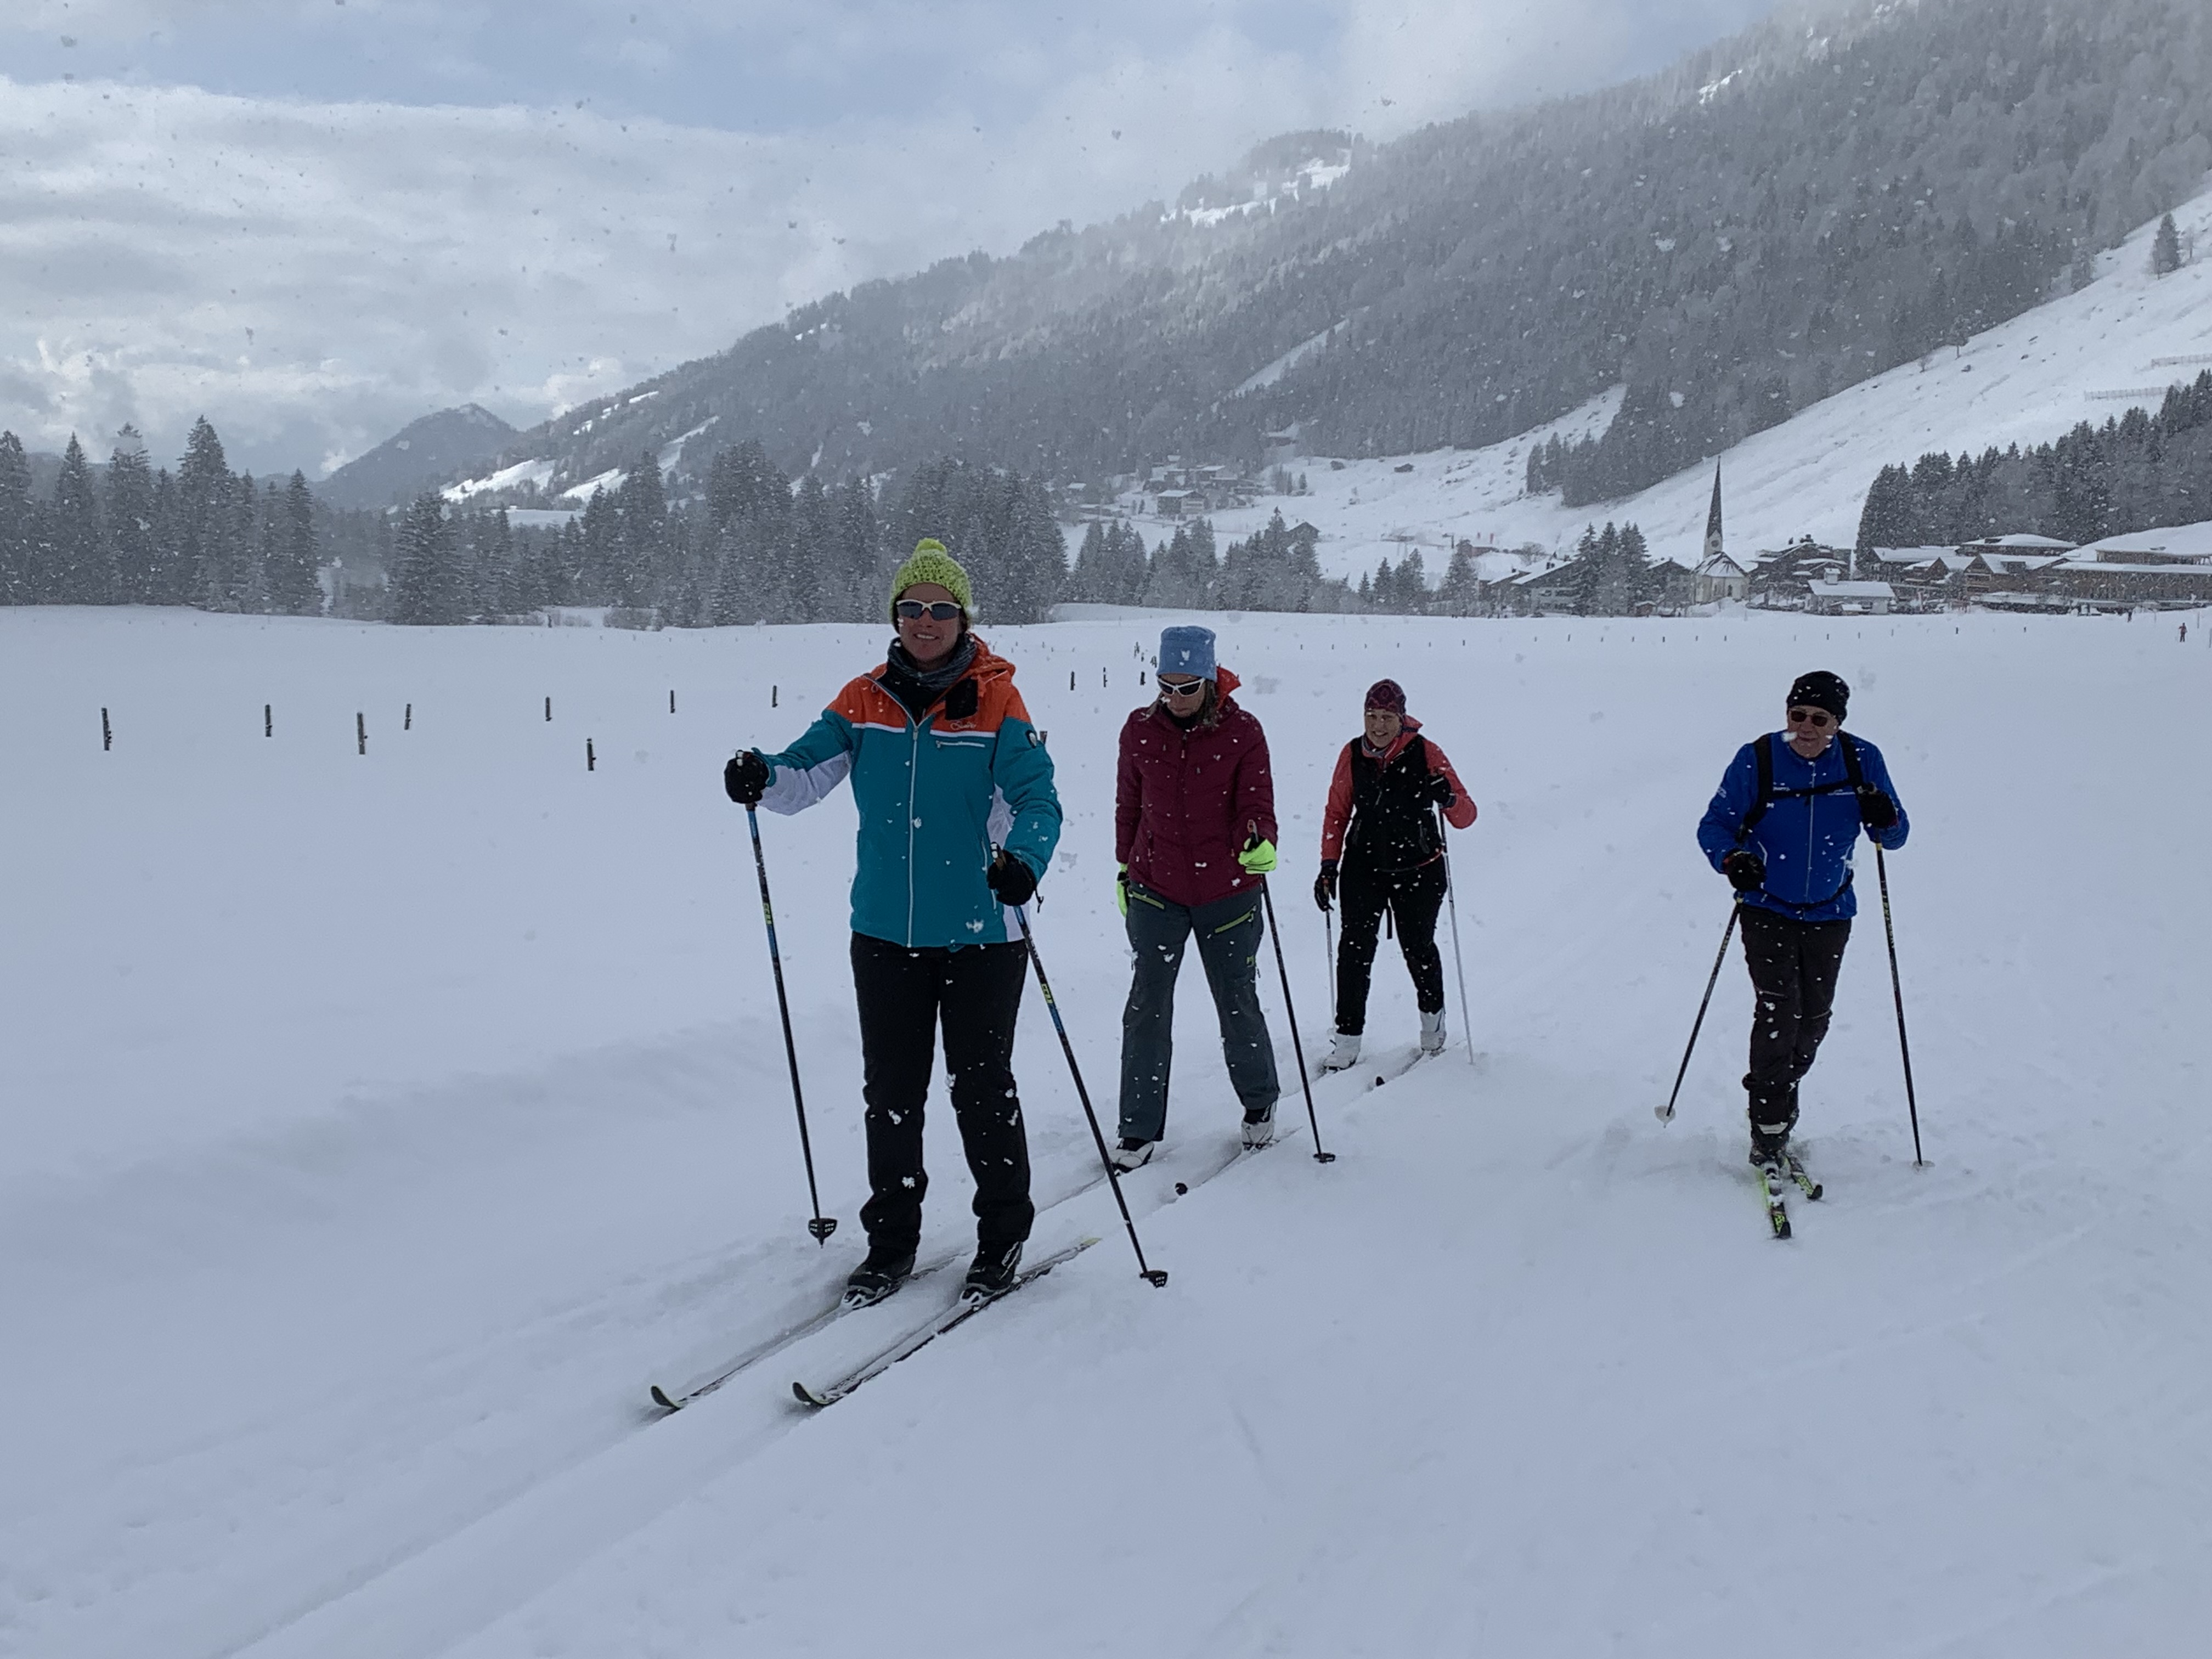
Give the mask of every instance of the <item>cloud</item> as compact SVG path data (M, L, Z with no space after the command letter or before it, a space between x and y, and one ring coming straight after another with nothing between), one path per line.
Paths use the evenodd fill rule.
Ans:
M57 447L75 429L97 449L128 419L167 453L195 415L207 413L240 456L258 465L334 465L427 410L472 399L526 421L722 346L793 303L976 246L1006 249L1059 216L1098 217L1178 185L1193 154L1231 153L1251 137L1241 112L1193 113L1203 72L1130 58L1108 64L1022 129L978 132L969 120L848 123L802 136L763 137L559 111L310 104L89 82L0 88L0 379L16 406L0 414L36 447ZM1287 63L1274 79L1275 108L1293 107L1304 92Z
M1632 0L1397 0L1397 3L1226 3L1202 14L1152 0L1040 24L1046 13L991 0L802 9L790 0L665 0L627 35L607 8L548 0L518 32L513 9L469 0L350 0L343 11L292 0L222 0L205 12L282 44L358 15L387 47L434 9L446 33L403 56L416 78L394 101L143 84L149 70L0 85L0 421L36 447L58 447L74 429L100 453L126 419L172 456L193 416L207 413L245 465L325 471L427 410L474 399L522 423L726 345L797 302L978 247L1000 252L1063 217L1086 223L1163 197L1272 133L1311 125L1351 125L1376 136L1521 94L1551 72L1597 74L1643 48ZM620 98L516 89L501 39L522 57L551 41L602 66L611 92L652 104L624 75L691 74L726 119L665 119L628 114ZM11 23L128 41L173 27L173 7L138 0L19 0ZM286 47L262 78L311 81L327 58ZM1756 0L1699 0L1700 27ZM437 101L428 84L470 83L469 102ZM506 101L472 101L483 84L507 88Z

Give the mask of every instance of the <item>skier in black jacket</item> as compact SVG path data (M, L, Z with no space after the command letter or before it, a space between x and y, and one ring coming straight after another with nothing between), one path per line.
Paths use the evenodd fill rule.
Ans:
M1395 681L1383 679L1369 689L1364 707L1364 734L1341 750L1331 784L1322 835L1322 866L1314 888L1316 902L1324 912L1340 896L1344 922L1337 963L1338 988L1335 1032L1323 1069L1346 1068L1358 1061L1379 928L1386 908L1393 915L1401 946L1416 988L1423 1054L1437 1054L1444 1045L1443 966L1434 936L1447 879L1438 810L1451 828L1466 829L1476 820L1477 808L1440 748L1420 734L1420 723L1407 714L1405 694Z

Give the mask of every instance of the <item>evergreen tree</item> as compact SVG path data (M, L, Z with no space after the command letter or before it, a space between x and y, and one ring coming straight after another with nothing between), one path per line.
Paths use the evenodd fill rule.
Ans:
M617 492L615 505L620 519L619 553L610 573L609 592L611 602L629 608L653 605L664 589L669 572L670 538L664 481L653 451L649 449L640 455Z
M2077 245L2069 270L2069 291L2079 293L2092 284L2096 276L2094 253L2089 245L2085 241Z
M1104 602L1110 580L1106 530L1103 522L1094 519L1089 523L1077 555L1071 587L1072 598L1079 602Z
M319 580L320 562L312 493L302 473L295 470L286 487L281 503L271 501L268 519L276 532L276 547L270 564L269 584L272 607L280 614L315 616L322 613L323 596Z
M157 568L155 482L143 441L134 428L126 424L118 434L106 476L102 518L109 543L118 602L141 605L163 603L161 574Z
M21 445L13 431L0 431L0 604L18 605L34 602L30 564L34 514L28 461Z
M793 501L790 584L793 611L785 620L810 622L828 620L836 607L837 545L836 519L826 488L818 474L810 472L800 483Z
M569 603L597 606L617 605L619 579L618 568L623 559L623 517L617 497L603 486L594 489L577 523L581 530L582 559L576 583L576 593Z
M65 448L54 496L48 555L53 565L44 586L49 598L61 602L81 605L102 605L115 602L114 581L99 518L97 498L87 455L74 432Z
M474 555L472 564L478 616L486 623L532 610L528 550L517 545L507 508L502 506L477 516L472 528Z
M251 472L234 477L228 493L226 571L228 585L222 608L238 614L265 614L270 607L264 558L268 550L262 535L259 492Z
M1005 592L996 614L1014 623L1046 622L1065 593L1068 574L1064 538L1042 483L1014 481L1013 507L1007 530L1007 544L1000 564ZM1205 544L1201 560L1210 566L1213 562L1212 525L1200 521Z
M174 506L173 558L180 581L172 603L194 603L206 609L225 609L229 595L230 476L221 441L204 415L194 422L178 471Z
M2179 269L2181 263L2181 250L2178 230L2172 214L2169 211L2162 216L2154 234L2151 256L2151 270L2154 276L2164 276Z
M1480 582L1472 546L1462 539L1455 546L1437 596L1438 609L1445 615L1457 617L1474 616L1480 599Z
M452 524L448 523L442 498L434 489L421 493L403 515L398 538L397 562L393 575L393 621L410 625L442 625L465 623L468 620L466 580L457 555Z
M887 592L891 572L885 565L874 495L865 480L854 477L838 488L836 496L836 605L825 612L825 619L878 623L887 616Z

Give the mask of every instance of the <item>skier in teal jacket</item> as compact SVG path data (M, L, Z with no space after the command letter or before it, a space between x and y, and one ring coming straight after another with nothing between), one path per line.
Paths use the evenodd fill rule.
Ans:
M1029 902L1056 845L1062 819L1049 757L1013 683L1013 668L971 632L972 592L967 574L936 540L923 540L894 579L890 610L897 634L884 664L848 683L798 742L776 755L745 750L725 768L730 798L788 815L811 806L849 776L860 816L850 943L861 1030L871 1197L861 1213L870 1252L848 1280L848 1298L866 1303L892 1294L913 1271L928 1177L922 1164L923 1112L940 1024L953 1108L976 1189L978 1249L968 1283L988 1293L1012 1284L1033 1218L1027 1145L1010 1060L1027 957L1012 909Z

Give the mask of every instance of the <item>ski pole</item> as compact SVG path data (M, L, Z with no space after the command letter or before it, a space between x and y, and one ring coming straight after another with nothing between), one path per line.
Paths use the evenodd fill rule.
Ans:
M1335 1154L1322 1151L1308 1072L1303 1059L1303 1049L1280 935L1272 902L1272 882L1263 875L1261 879L1267 931L1272 938L1280 977L1296 1060L1307 1106L1315 1148L1314 1160L1325 1164L1335 1161ZM1248 849L1261 843L1256 821L1248 821Z
M1664 1105L1655 1109L1655 1114L1662 1122L1670 1121L1674 1116L1676 1100L1727 952L1729 941L1736 926L1741 903L1741 897L1732 900L1723 938L1691 1033L1673 1090Z
M1439 822L1439 836L1447 880L1446 899L1449 915L1454 948L1455 974L1462 1007L1462 1028L1470 1065L1476 1063L1465 982L1455 904L1455 884L1445 836L1446 826Z
M746 809L782 1029L812 1212L807 1231L824 1245L838 1224L836 1219L822 1215L785 985L756 807L748 804Z
M1883 849L1878 841L1875 844L1877 866L1890 969L1892 975L1905 1082L1915 1150L1915 1167L1924 1167L1901 989Z
M1098 1121L1079 1072L1079 1067L1035 941L1025 905L1012 907L1019 921L1025 949L1071 1071L1072 1078L1139 1264L1140 1276L1156 1287L1165 1286L1169 1276L1166 1270L1149 1268Z
M1333 909L1324 909L1325 977L1330 994L1333 1028L1338 1010L1338 994L1336 982L1336 957L1333 931Z
M1296 1018L1281 939L1272 903L1271 884L1262 877L1261 886L1267 928L1272 938L1279 967L1292 1042L1315 1143L1314 1159L1323 1164L1335 1161L1335 1154L1322 1149L1310 1079L1303 1058L1302 1044Z

